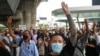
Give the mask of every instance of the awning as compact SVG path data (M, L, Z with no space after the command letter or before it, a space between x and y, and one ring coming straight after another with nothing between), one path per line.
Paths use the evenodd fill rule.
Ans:
M56 22L65 22L65 23L69 21L66 19L58 19L60 20L56 20Z
M68 23L68 20L66 19L58 19L60 20L56 20L56 22L61 22Z
M100 22L100 18L99 17L97 18L87 18L88 21L95 21Z

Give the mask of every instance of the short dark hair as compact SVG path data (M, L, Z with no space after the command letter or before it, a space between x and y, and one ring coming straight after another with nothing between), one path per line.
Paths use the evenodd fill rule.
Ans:
M59 34L54 34L52 35L50 40L53 40L51 39L55 36L61 36L63 40L63 37Z
M23 40L26 40L27 39L27 35L26 37L25 32L29 32L30 35L30 31L26 30L23 32Z

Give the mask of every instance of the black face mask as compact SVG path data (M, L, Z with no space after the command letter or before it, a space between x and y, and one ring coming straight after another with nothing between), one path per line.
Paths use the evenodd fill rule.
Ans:
M16 35L20 33L18 31L14 31L14 35L15 33Z
M23 40L29 39L28 38L28 36L24 35L23 36Z

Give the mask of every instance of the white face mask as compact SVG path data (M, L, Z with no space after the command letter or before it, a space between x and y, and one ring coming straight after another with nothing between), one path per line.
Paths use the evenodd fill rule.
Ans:
M93 37L95 36L90 36L91 39L95 38Z
M55 34L55 31L51 32L54 34Z
M51 47L53 52L55 53L59 53L57 54L61 53L61 52L63 48L63 44L61 43L52 43Z
M8 33L7 36L10 36Z

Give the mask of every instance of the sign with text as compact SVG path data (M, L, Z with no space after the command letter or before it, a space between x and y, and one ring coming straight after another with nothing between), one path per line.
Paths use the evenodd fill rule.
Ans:
M100 0L92 0L92 5L100 5Z
M26 30L26 25L19 25L19 30Z
M40 17L40 20L47 20L47 17Z

